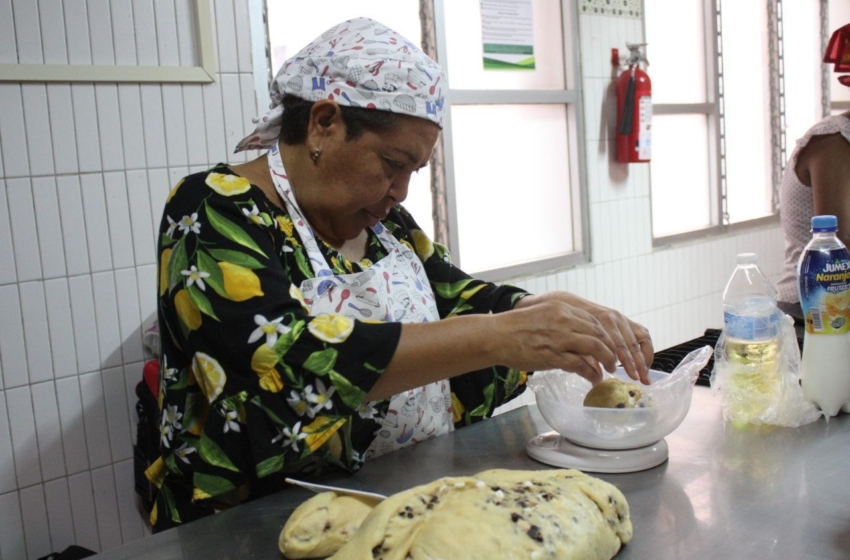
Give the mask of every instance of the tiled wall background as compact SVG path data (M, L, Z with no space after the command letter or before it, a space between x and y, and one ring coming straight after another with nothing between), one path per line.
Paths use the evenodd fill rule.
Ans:
M131 444L135 423L133 390L144 361L142 333L155 314L155 231L169 187L183 175L221 161L244 161L229 153L256 113L248 4L243 0L213 0L217 77L213 85L152 85L0 83L0 559L34 559L74 543L100 552L147 535L134 499ZM561 288L621 310L651 329L658 349L695 337L721 324L720 294L738 251L757 251L767 272L775 278L781 268L782 236L776 226L660 249L652 249L648 166L625 167L611 163L613 106L609 49L642 40L641 19L581 14L580 23L593 264L514 282L534 293ZM87 0L87 9L64 10L60 0L0 0L0 63L186 64L192 50L173 48L187 42L191 0Z

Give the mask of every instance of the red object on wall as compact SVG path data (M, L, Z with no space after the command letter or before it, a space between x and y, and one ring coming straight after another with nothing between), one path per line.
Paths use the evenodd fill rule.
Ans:
M616 82L617 110L617 160L621 163L630 163L649 162L651 157L651 126L652 114L651 81L648 75L636 62L619 75Z

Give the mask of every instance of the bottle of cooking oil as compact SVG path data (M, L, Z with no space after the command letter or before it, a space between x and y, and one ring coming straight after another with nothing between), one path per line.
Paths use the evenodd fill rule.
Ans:
M758 266L757 254L743 253L737 256L737 266L727 284L723 294L726 380L722 386L725 418L736 423L749 424L762 424L760 419L770 416L769 411L778 404L781 396L779 330L781 315L776 305L776 290Z
M837 218L831 215L813 216L811 221L813 237L802 252L798 267L798 288L806 325L801 368L801 381L805 397L830 416L835 416L841 410L850 413L850 252L837 237Z

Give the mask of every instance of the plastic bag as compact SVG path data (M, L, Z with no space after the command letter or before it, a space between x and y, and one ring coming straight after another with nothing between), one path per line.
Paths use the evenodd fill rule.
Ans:
M643 395L638 403L646 406L663 405L682 400L691 393L701 370L711 357L712 350L711 346L705 346L689 353L669 375L650 370L651 385L642 387ZM559 369L535 373L528 381L528 386L536 393L540 393L557 402L582 406L586 395L592 387L591 382L576 374L568 374ZM617 377L627 380L628 378L622 368L618 368Z
M713 370L710 379L712 393L716 394L718 388L723 394L723 419L741 424L797 427L816 421L824 414L805 399L799 380L801 357L792 318L784 314L780 323L778 341L751 344L751 348L744 350L732 348L733 354L745 355L744 359L729 361L729 340L724 329L715 345ZM752 359L761 355L763 360Z
M649 398L658 403L659 398L665 401L680 399L692 390L699 376L699 372L707 363L712 355L712 347L707 345L690 352L673 370L670 375L644 389L644 398Z

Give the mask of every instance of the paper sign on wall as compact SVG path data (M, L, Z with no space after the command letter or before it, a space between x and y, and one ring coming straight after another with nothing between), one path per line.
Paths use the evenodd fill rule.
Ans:
M534 42L532 0L480 0L482 28L483 56L483 65L485 70L535 70L535 63L533 48Z

